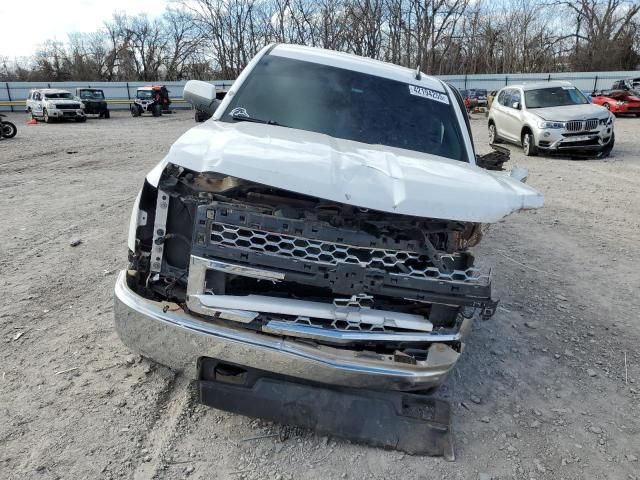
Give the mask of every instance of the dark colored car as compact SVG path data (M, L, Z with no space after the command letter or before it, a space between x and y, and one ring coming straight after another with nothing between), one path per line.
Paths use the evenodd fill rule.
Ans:
M76 96L81 102L84 111L86 115L97 115L101 118L110 118L110 114L103 90L94 88L76 88Z
M468 94L470 99L473 104L480 106L487 106L487 89L470 89Z
M640 96L640 77L636 78L630 78L616 81L612 86L611 90L623 90L632 92L635 96Z

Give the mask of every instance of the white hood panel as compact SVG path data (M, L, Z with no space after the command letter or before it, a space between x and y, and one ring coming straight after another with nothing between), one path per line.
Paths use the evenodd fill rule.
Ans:
M166 157L148 176L148 181L155 186L168 162L199 172L215 172L282 189L346 204L398 214L473 222L492 223L517 210L539 208L543 205L543 196L535 190L503 174L488 171L466 163L402 149L338 139L322 134L287 128L246 122L228 123L216 121L208 121L201 125L194 127L177 140Z

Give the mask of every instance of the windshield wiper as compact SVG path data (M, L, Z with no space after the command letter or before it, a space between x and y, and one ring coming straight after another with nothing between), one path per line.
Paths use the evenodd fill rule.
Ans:
M252 117L243 115L233 114L231 116L234 120L265 124L277 126L288 127L277 122L272 120L265 120Z

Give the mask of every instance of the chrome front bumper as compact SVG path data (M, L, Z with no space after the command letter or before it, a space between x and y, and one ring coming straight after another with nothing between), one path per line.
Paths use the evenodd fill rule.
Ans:
M441 384L455 364L460 354L445 344L435 343L429 346L427 360L411 364L396 361L392 356L300 342L258 332L241 327L233 327L216 320L204 320L184 312L172 303L151 301L137 294L128 287L126 279L126 271L121 271L115 285L114 310L116 330L125 345L152 360L195 378L198 358L207 357L311 381L335 385L385 390L419 390L432 388ZM466 320L460 330L462 336L470 330L471 320Z

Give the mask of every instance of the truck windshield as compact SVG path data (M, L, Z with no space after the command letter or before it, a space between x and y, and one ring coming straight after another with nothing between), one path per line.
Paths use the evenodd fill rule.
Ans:
M258 63L229 104L221 120L227 122L242 121L238 115L292 128L325 134L332 137L417 151L469 162L458 119L452 105L455 100L444 93L420 86L339 68L267 54Z
M59 93L49 93L45 94L45 98L48 99L73 99L73 97L71 93L63 92Z
M100 99L98 100L104 99L104 95L102 91L98 90L81 90L80 93L80 98L83 99L89 99L87 100L96 99Z
M560 106L585 104L589 103L585 96L578 90L574 87L555 87L551 88L544 88L525 91L525 103L527 108L542 108Z

